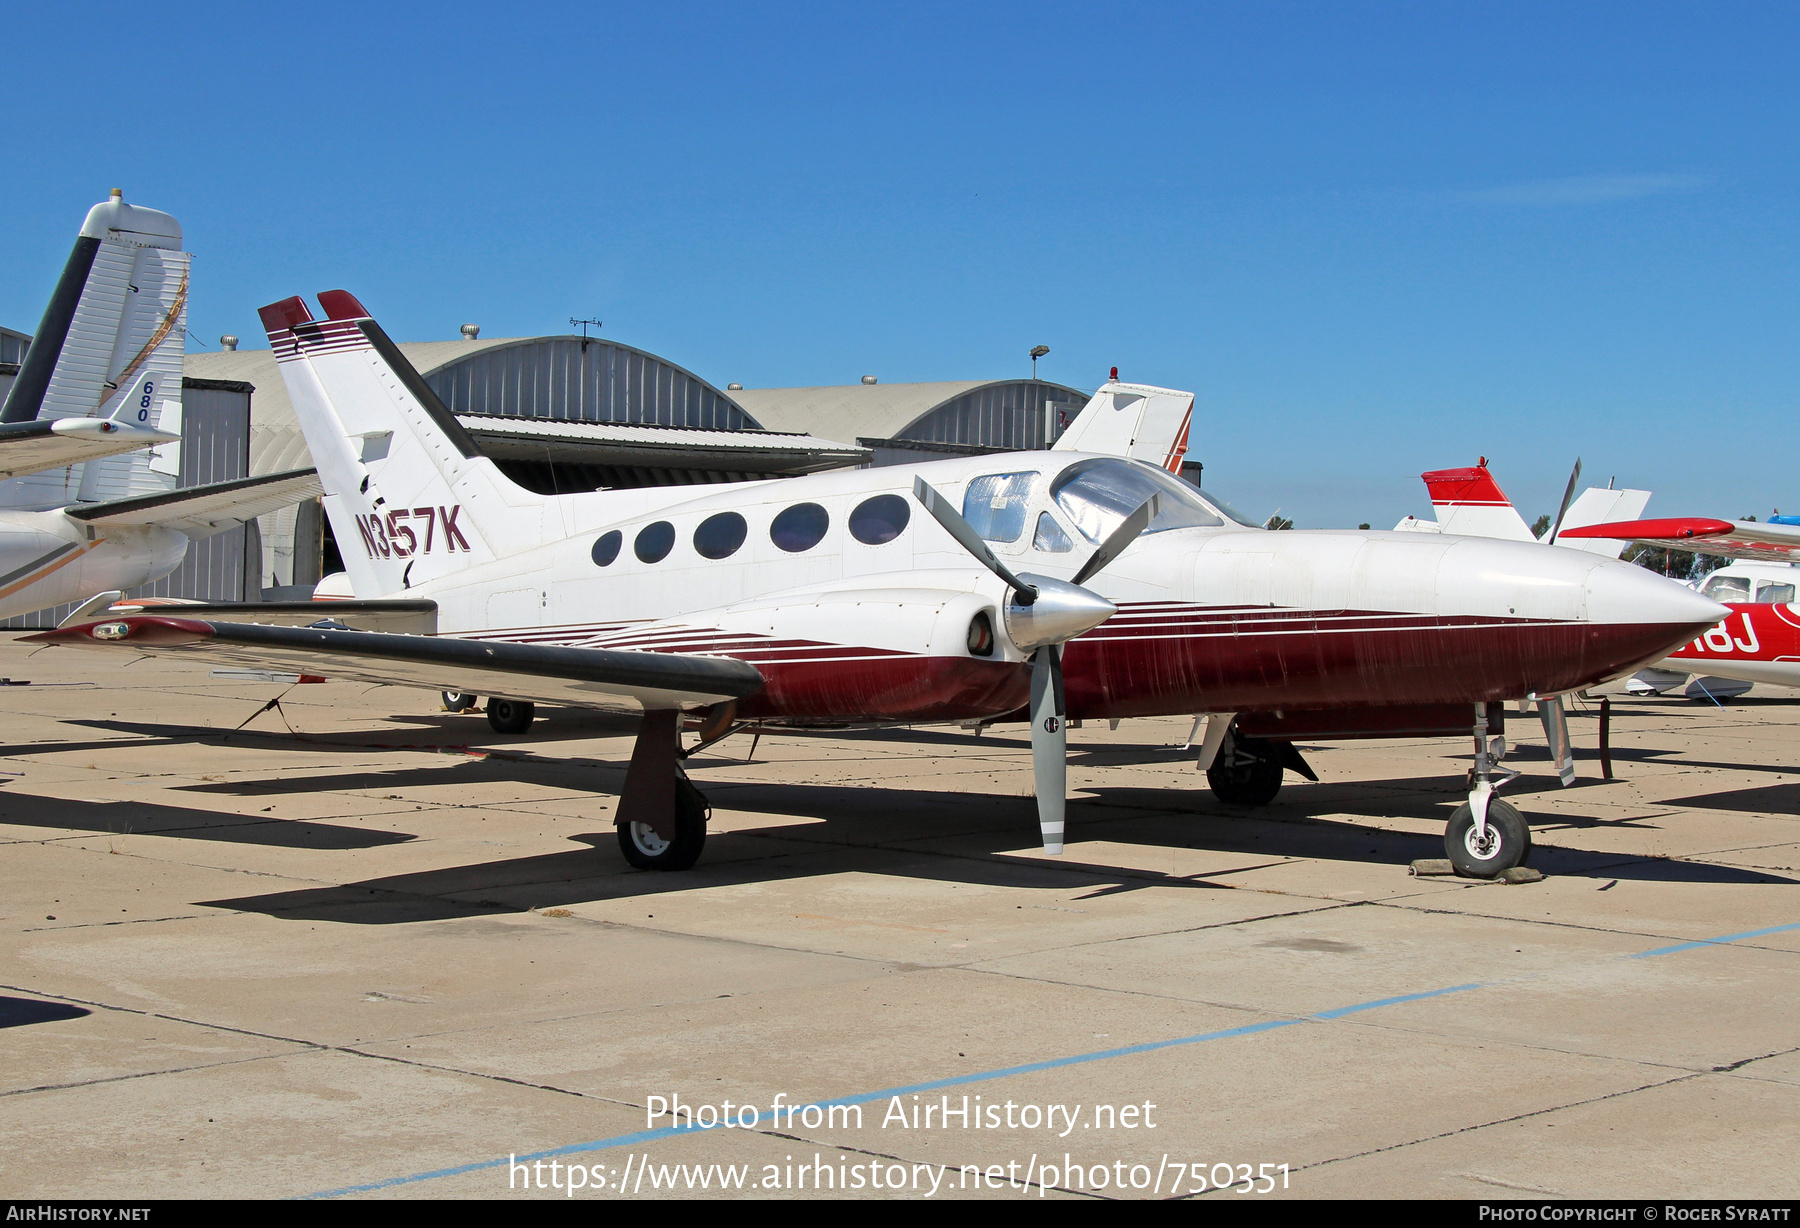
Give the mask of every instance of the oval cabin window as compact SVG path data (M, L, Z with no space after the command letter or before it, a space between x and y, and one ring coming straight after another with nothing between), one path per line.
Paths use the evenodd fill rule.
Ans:
M622 532L615 530L606 533L595 541L591 554L592 560L597 566L606 567L616 560L622 547Z
M869 545L878 545L894 540L903 532L909 523L910 511L907 501L898 495L886 494L871 498L858 505L850 514L848 523L851 535L859 542Z
M774 518L770 529L771 540L783 551L797 553L811 549L821 541L829 526L829 515L822 506L810 502L786 508Z
M725 512L708 517L694 530L693 545L696 552L707 559L723 559L733 554L743 545L747 535L747 525L744 517L735 512Z
M647 564L659 562L668 555L674 545L675 533L673 525L666 521L659 521L646 526L637 534L634 544L634 551L638 559Z

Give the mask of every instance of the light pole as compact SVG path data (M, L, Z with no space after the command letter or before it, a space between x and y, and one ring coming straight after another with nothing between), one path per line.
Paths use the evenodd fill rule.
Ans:
M1050 352L1049 347L1045 345L1038 345L1030 350L1029 355L1032 361L1032 377L1035 382L1036 379L1036 361Z

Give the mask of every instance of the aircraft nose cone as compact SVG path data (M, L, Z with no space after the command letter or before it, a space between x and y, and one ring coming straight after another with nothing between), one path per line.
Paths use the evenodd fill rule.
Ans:
M1586 576L1587 616L1590 622L1625 624L1629 623L1648 624L1698 631L1715 624L1730 613L1723 605L1677 582L1633 564L1605 559Z
M1681 584L1632 564L1605 559L1585 577L1586 613L1592 646L1611 662L1613 674L1656 660L1718 623L1730 613L1724 606Z
M1047 577L1024 573L1019 577L1038 589L1038 597L1028 606L1009 600L1003 614L1008 635L1019 650L1027 652L1047 644L1063 643L1101 624L1117 612L1117 606L1087 588Z

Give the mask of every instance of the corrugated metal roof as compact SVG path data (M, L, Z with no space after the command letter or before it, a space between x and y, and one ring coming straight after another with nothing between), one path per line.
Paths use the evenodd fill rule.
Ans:
M677 428L631 424L582 422L551 419L533 419L502 415L458 414L458 421L479 437L514 435L550 439L636 444L705 450L738 449L761 451L784 449L818 452L837 451L850 455L866 454L867 449L805 434L764 431L726 431L704 428Z
M994 381L947 381L943 382L733 390L730 395L767 429L852 439L863 437L891 438L936 407Z
M1033 386L1038 390L1034 395L1065 396L1083 405L1089 394L1051 382L1013 379L733 390L730 395L767 429L849 439L896 439L938 409L980 390ZM1009 439L990 441L1012 447L1037 446Z
M309 465L311 461L273 352L267 349L190 353L185 358L184 375L195 378L242 381L255 385L250 466L253 475ZM493 338L489 339L399 343L398 348L428 381L434 373L486 352L565 338ZM672 368L665 359L656 361ZM630 350L616 342L606 343Z

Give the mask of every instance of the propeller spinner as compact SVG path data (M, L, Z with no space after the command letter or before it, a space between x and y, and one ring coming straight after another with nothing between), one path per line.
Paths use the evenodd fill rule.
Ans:
M1061 654L1061 645L1106 621L1118 607L1082 585L1118 557L1148 526L1158 510L1155 494L1115 528L1069 582L1028 573L1014 575L998 558L957 509L921 477L915 477L914 493L923 506L960 545L1012 589L1003 614L1008 635L1021 651L1031 653L1031 737L1035 788L1044 849L1052 856L1063 852L1067 770L1067 725Z

